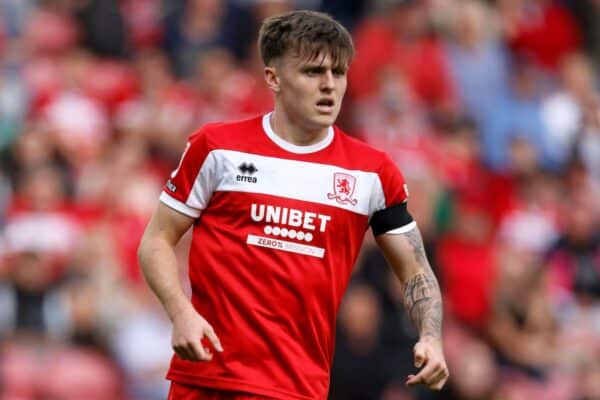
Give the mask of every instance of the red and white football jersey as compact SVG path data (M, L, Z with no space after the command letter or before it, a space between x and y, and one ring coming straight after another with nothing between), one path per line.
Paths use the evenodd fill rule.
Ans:
M192 288L192 302L197 311L212 324L224 347L224 353L215 352L211 362L189 362L174 356L167 378L181 383L212 388L244 391L279 399L323 399L327 397L334 346L336 314L366 231L371 224L375 234L393 231L400 233L414 228L415 224L406 209L407 190L402 175L394 164L384 153L346 135L336 127L332 127L322 142L309 146L296 146L281 139L270 129L270 115L239 122L206 125L191 136L179 165L166 185L160 199L166 205L197 220L193 227L193 236L189 259L189 272Z

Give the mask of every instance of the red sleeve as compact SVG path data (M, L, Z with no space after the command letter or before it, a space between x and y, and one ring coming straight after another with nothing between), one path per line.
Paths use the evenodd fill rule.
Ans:
M384 161L379 170L378 174L381 184L381 191L376 196L375 200L376 208L369 222L375 236L385 233L403 233L413 229L416 225L412 217L409 213L407 209L408 189L403 176L397 167L389 157L385 155Z
M192 217L197 218L209 202L215 183L215 164L212 155L212 150L207 138L207 127L205 126L190 136L176 169L171 172L170 178L166 183L160 198L162 202L180 212Z
M385 199L385 206L388 207L402 203L408 200L408 189L402 174L396 165L387 154L385 155L385 159L379 171L379 174Z

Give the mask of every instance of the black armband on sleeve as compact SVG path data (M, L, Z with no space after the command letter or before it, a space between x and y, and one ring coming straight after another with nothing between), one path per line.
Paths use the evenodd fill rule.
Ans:
M376 236L401 227L413 222L413 218L407 210L407 202L401 203L379 211L375 212L371 218L370 223L373 233Z

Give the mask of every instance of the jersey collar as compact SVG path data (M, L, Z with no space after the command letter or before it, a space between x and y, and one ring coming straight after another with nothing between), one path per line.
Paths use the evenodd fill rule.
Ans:
M325 148L333 141L334 135L333 127L328 127L328 132L325 138L315 144L304 146L296 145L285 140L278 136L273 130L270 121L272 112L263 116L262 122L263 128L267 136L278 146L289 152L300 154L305 154L317 152Z

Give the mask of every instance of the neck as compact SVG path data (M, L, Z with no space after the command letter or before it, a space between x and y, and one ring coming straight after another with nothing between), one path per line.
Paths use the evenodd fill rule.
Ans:
M303 127L284 112L276 108L271 115L270 121L272 129L277 136L290 143L300 146L308 146L319 142L327 136L329 127L323 128L308 129Z

